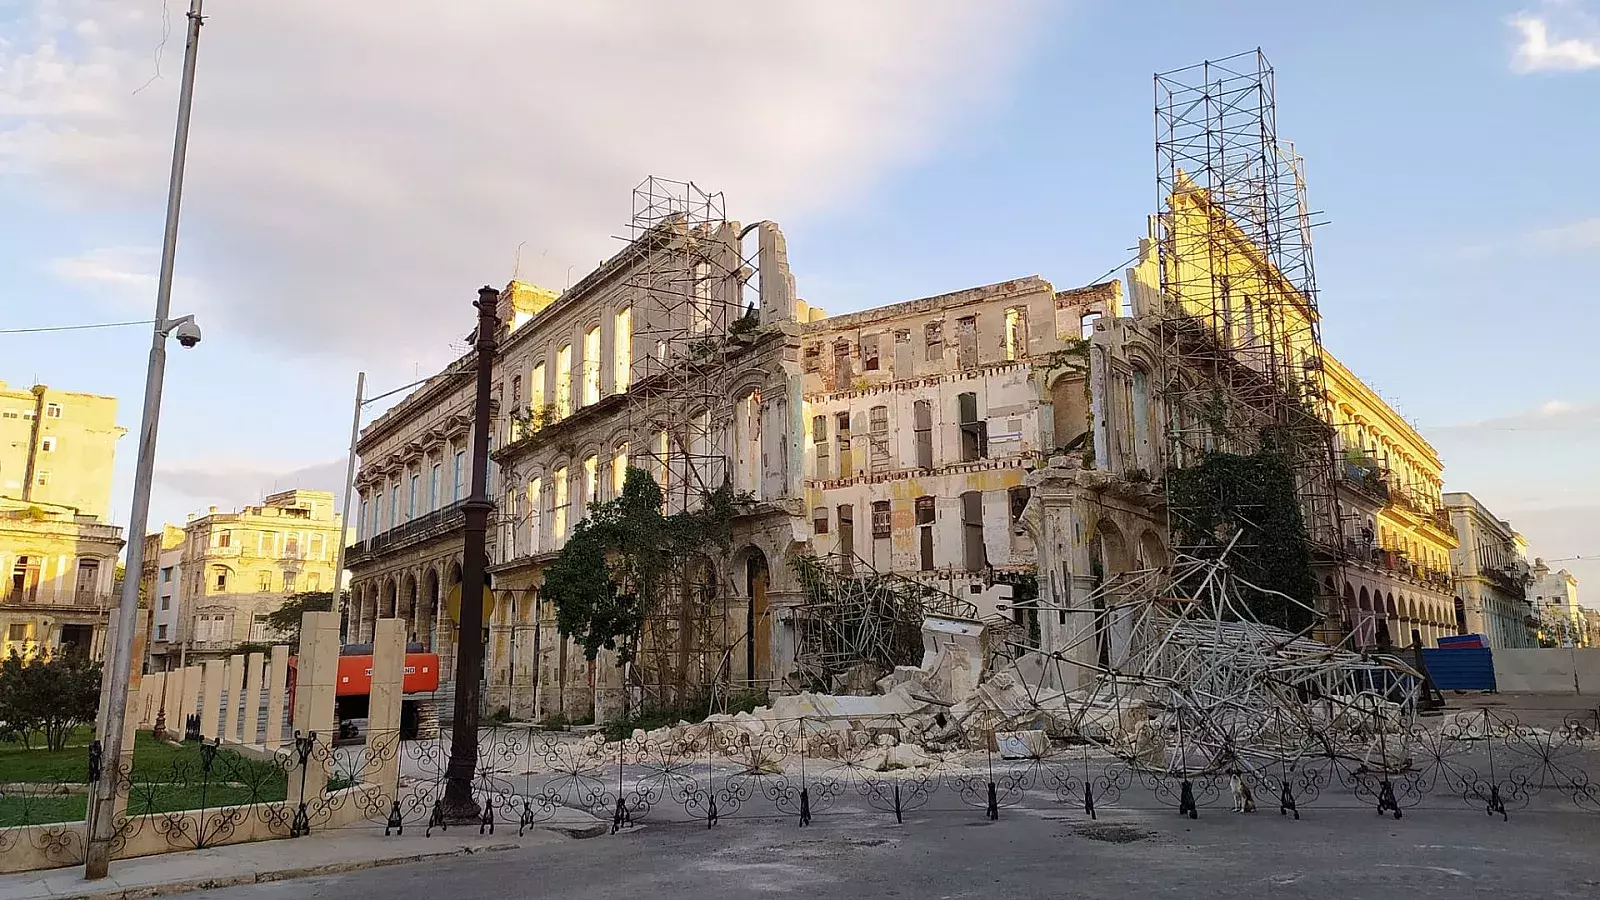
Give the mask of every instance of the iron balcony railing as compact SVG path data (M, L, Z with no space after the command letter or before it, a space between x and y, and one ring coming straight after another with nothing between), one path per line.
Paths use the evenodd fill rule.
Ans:
M460 500L411 521L394 527L350 546L347 552L346 565L354 565L369 560L379 555L439 537L464 527L464 507L467 501Z

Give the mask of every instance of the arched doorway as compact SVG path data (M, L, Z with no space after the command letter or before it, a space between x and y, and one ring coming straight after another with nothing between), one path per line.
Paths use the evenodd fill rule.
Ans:
M424 577L423 600L417 611L416 639L424 644L425 650L433 651L436 643L436 624L441 600L439 578L436 568L429 568Z
M745 631L745 664L746 678L753 684L770 676L771 625L767 594L770 578L770 572L765 554L759 548L750 547L743 556L742 576L743 590L747 600Z

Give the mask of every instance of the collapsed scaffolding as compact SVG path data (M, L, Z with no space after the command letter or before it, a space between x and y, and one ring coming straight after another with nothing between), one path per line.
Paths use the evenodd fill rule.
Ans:
M1247 455L1267 449L1281 455L1294 472L1295 489L1314 563L1327 573L1313 580L1320 638L1338 641L1339 559L1343 544L1335 490L1335 460L1327 404L1309 210L1301 158L1277 136L1274 71L1258 50L1155 75L1159 277L1160 283L1161 391L1168 410L1166 452L1169 543L1172 553L1214 557L1226 539L1210 535L1201 501L1173 490L1173 474L1217 451Z

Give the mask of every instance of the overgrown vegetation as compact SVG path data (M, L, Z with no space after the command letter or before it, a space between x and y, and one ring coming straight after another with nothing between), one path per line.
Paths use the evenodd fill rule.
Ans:
M681 588L684 570L693 558L729 551L732 538L731 521L739 508L750 501L727 486L703 494L699 508L670 515L663 514L663 491L650 474L632 466L626 472L622 494L613 500L591 504L588 517L579 522L543 581L543 595L556 605L559 632L579 643L590 661L603 649L616 651L620 666L634 661L645 621L666 592Z
M23 658L14 650L0 664L0 740L19 743L28 750L40 739L48 751L59 751L65 747L69 736L80 726L94 721L97 711L101 678L101 666L75 656Z
M1309 540L1297 496L1294 469L1286 457L1270 446L1249 456L1211 451L1196 465L1170 472L1167 486L1169 507L1174 510L1179 541L1199 556L1216 558L1237 534L1238 540L1227 560L1240 577L1264 590L1249 592L1242 601L1261 622L1299 633L1315 620L1310 608L1314 590ZM1300 602L1291 603L1267 591L1275 591Z

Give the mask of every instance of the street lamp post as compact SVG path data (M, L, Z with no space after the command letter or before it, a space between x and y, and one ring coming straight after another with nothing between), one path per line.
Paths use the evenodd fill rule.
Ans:
M105 728L95 737L101 761L99 780L90 786L86 818L85 878L105 878L117 829L117 797L122 785L122 757L138 603L138 593L150 499L165 363L165 341L174 331L185 348L199 342L199 332L190 316L169 320L181 199L200 28L202 24L202 0L191 0L184 65L171 168L152 342L148 364L127 545L126 573L113 626L114 636L98 720Z
M471 823L482 814L471 793L478 753L479 688L483 654L483 601L487 563L485 547L489 513L494 507L488 495L488 464L492 371L497 347L496 336L498 291L486 285L477 292L478 323L475 338L477 377L473 430L471 494L463 506L465 520L462 576L451 744L441 811L448 823Z

